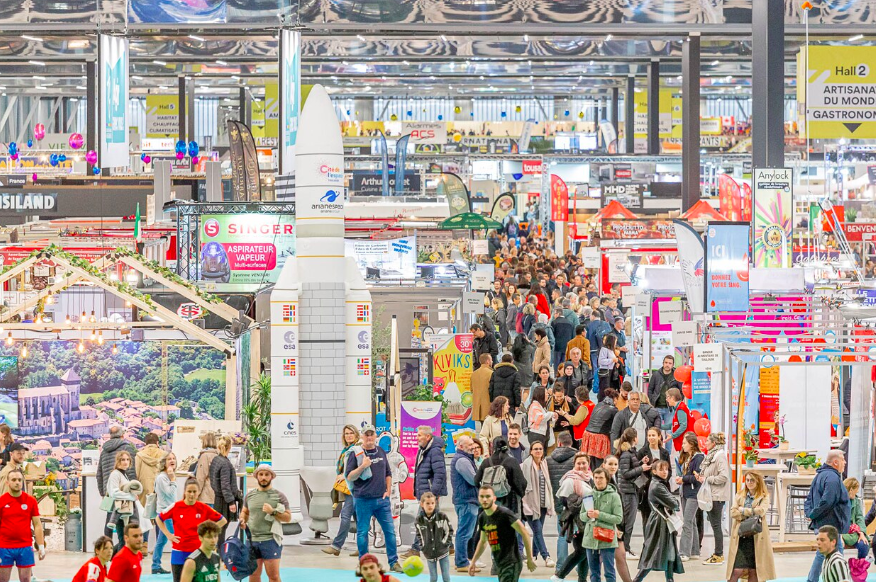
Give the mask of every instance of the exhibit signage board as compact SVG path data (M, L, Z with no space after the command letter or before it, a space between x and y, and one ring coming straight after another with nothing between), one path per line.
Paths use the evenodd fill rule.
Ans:
M643 208L643 197L648 185L641 183L631 183L619 182L617 183L605 183L601 185L601 203L602 207L615 200L629 209L639 209Z
M146 121L145 138L173 138L179 136L179 95L158 95L148 94L146 98ZM173 149L173 139L167 143L171 146L165 149Z
M302 100L300 67L301 61L300 32L283 28L280 32L281 37L280 72L280 85L282 89L281 93L280 114L282 118L279 123L280 139L280 155L284 174L295 174L295 152ZM266 88L266 101L269 96Z
M99 35L100 125L100 134L99 162L101 167L127 167L130 163L128 140L129 119L128 108L129 85L128 70L129 64L128 39L120 36L103 35Z
M472 334L434 334L428 339L433 351L433 392L442 394L447 404L448 422L443 425L446 438L445 455L453 455L456 450L456 440L463 434L476 439L475 424L472 418L472 405L471 376L473 369L473 357L474 339Z
M352 176L352 184L350 190L350 195L365 196L381 196L383 193L383 178L380 172L353 171ZM410 194L419 194L421 191L421 178L419 174L415 172L406 172L404 176L403 192ZM396 183L396 174L389 174L389 188L390 192L394 192Z
M602 223L602 239L611 239L630 240L637 239L676 239L675 227L671 220L659 219L604 219Z
M287 258L295 255L295 217L287 215L249 214L229 214L225 215L203 215L200 230L200 280L215 283L254 284L258 285L276 282Z
M799 111L809 110L808 123L801 114L801 138L805 128L807 137L818 139L876 139L876 46L823 46L813 45L801 50L798 56L798 103L807 105ZM802 79L803 72L808 70L808 78ZM808 82L808 96L806 90Z
M401 499L414 499L413 489L414 483L414 471L419 449L417 437L419 426L427 426L431 428L433 435L440 435L442 426L442 404L438 402L421 401L413 402L401 402L399 452L404 458L406 464L409 469L407 479L399 484Z
M750 226L745 223L713 223L708 226L706 241L705 282L705 299L707 312L747 312L749 308L749 246Z
M409 143L415 144L430 144L435 145L447 143L447 135L446 124L443 122L404 122L402 125L402 135L409 135L410 139Z
M138 185L102 187L38 185L30 188L0 188L0 217L19 216L24 215L54 217L130 216L134 214L138 203L145 211L148 194L152 194L153 188Z
M381 240L345 240L346 255L354 258L364 278L369 279L403 279L412 280L416 278L417 249L415 236L405 238Z
M784 266L791 267L791 256L793 200L793 169L781 169L755 168L753 176L753 217L754 227L753 238L754 268L776 268Z

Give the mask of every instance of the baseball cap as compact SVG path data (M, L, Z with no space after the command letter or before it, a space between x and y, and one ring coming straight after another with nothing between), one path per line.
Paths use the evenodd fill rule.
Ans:
M376 434L376 430L374 426L371 424L366 424L364 425L363 425L361 430L362 434L364 434L368 432L372 432Z
M376 555L370 553L366 553L359 560L359 567L368 563L375 563L379 568L379 561Z
M28 447L23 444L19 443L16 442L11 445L9 449L10 452L13 452L21 450L27 451L31 450Z

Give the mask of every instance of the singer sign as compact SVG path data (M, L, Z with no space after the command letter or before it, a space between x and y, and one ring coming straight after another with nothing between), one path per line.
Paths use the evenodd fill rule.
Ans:
M443 122L404 122L402 131L403 135L410 135L410 143L415 144L430 144L434 145L443 144L447 142L446 127Z

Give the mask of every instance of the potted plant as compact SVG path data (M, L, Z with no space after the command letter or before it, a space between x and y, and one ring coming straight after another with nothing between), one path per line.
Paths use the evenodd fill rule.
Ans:
M796 466L799 474L808 475L813 475L821 464L821 463L815 456L805 452L804 452L797 455L794 460Z
M752 429L743 432L743 450L747 468L748 467L754 467L755 464L759 459L758 447L759 443L759 437L755 430L754 425L752 425Z
M241 414L245 432L248 436L246 443L246 448L249 458L254 467L265 460L269 461L271 456L271 377L263 372L250 388L249 401L242 407Z
M787 440L784 436L784 425L786 421L786 417L784 414L779 418L777 413L776 430L775 434L771 436L771 441L778 449L783 451L788 450L789 444Z

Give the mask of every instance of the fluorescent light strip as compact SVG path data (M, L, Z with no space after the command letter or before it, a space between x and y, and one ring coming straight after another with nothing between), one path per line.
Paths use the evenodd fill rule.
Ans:
M188 35L189 38L200 42L206 42L205 39L205 38L194 35Z
M849 42L854 42L860 40L864 38L864 36L863 34L859 34L849 38Z
M227 64L228 63L222 60L218 60L217 59L216 64L222 66L226 66Z
M33 65L42 66L46 66L46 63L42 61L33 60L29 60L28 62Z
M43 42L43 38L27 35L21 35L21 38L32 41L39 42Z
M158 65L165 66L167 65L167 62L159 60L153 60L153 63Z

